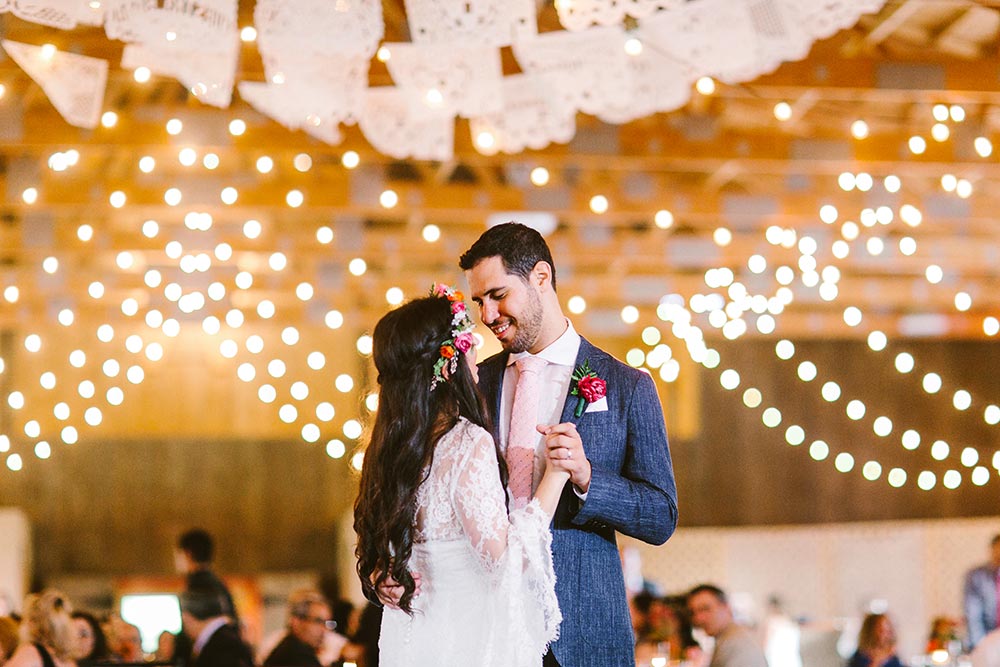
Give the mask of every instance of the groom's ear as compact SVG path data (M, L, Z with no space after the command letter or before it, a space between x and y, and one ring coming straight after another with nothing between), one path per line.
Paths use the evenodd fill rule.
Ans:
M551 286L552 271L550 263L540 259L536 264L532 270L531 277L532 284L538 287L541 287L547 284Z

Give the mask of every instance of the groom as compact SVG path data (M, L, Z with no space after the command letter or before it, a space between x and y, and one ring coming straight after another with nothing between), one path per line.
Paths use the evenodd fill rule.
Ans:
M634 665L634 641L616 538L617 531L655 545L665 543L677 524L676 490L661 406L651 377L618 361L579 336L562 311L556 291L556 271L549 249L538 231L514 222L495 226L484 233L460 259L481 318L499 340L504 351L480 363L479 385L494 418L494 435L506 450L513 503L517 502L516 482L523 474L534 489L548 460L571 474L553 519L553 551L557 594L564 620L544 664L566 667ZM528 443L514 443L513 432L521 432L526 409L531 411L537 430ZM539 373L530 397L519 381L522 370L538 365L542 367L523 374ZM532 357L545 361L519 362Z

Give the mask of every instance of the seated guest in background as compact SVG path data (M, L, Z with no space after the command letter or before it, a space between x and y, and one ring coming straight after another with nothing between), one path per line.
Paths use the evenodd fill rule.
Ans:
M19 627L17 622L12 618L8 616L0 617L0 665L4 665L14 652L18 645L18 641Z
M694 626L702 630L716 641L709 667L767 667L763 649L749 630L735 623L730 605L724 592L714 585L704 584L693 588L686 596L686 602Z
M235 625L232 624L222 599L213 589L197 589L186 591L179 596L184 631L192 641L191 662L192 667L252 667L253 661L251 651L243 642Z
M76 646L73 655L81 667L100 661L106 661L109 657L107 642L103 631L97 619L90 613L80 610L72 612L73 625L76 642Z
M654 657L662 655L674 661L695 659L701 653L700 648L692 634L692 627L687 615L684 596L672 597L661 597L641 593L636 596L639 609L646 606L645 625L636 632L637 642L637 660L640 653ZM648 600L642 600L643 596L648 596Z
M987 634L977 645L970 655L972 667L1000 667L1000 629L996 629Z
M932 622L926 647L925 652L929 654L937 650L950 650L950 645L958 640L957 625L957 621L949 617L940 616L934 618Z
M26 598L21 630L22 641L5 667L77 667L73 658L76 642L71 614L72 608L67 598L56 590L48 589L39 594L30 595Z
M862 623L858 638L858 649L848 662L846 667L904 667L896 654L896 635L892 622L886 614L867 614Z
M339 666L341 662L343 650L349 641L351 620L354 615L354 605L348 600L341 598L332 603L334 627L333 632L327 632L323 647L320 652L320 662L325 665L332 664Z
M969 571L965 576L963 602L967 626L970 651L989 632L998 627L998 590L1000 586L1000 533L991 539L990 557L988 562Z
M332 631L335 625L332 619L332 609L322 594L317 591L306 590L293 593L289 600L289 616L286 635L263 662L266 667L323 667L319 657L328 630Z
M644 641L649 633L649 618L650 608L655 598L653 594L647 591L642 591L629 598L629 604L630 614L633 632L637 642Z
M125 621L116 615L113 615L106 625L108 651L111 661L129 663L144 662L145 656L141 641L141 635L138 627Z

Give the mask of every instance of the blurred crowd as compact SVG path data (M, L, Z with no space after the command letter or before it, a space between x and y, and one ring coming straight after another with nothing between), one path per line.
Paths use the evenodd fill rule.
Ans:
M190 530L179 538L176 555L177 568L185 575L185 587L178 597L183 631L160 634L155 652L144 652L139 628L113 613L102 618L85 610L76 609L66 595L51 588L25 598L21 613L0 618L0 667L96 667L102 665L175 665L179 667L348 667L373 667L378 664L378 638L382 610L373 604L357 609L345 600L329 601L319 590L305 589L292 592L287 602L286 627L264 638L255 651L246 640L244 629L228 588L212 569L214 546L211 536L203 530Z
M245 640L240 619L228 589L212 570L214 544L207 532L192 529L180 538L176 555L177 566L186 576L184 591L178 596L183 628L179 634L162 633L155 652L144 653L139 628L114 614L103 617L75 608L66 596L52 588L26 597L20 614L0 617L0 667L96 667L101 665L156 664L184 667L373 667L378 666L378 642L382 611L373 603L356 610L349 601L327 599L319 590L297 590L288 597L286 627L265 637L254 650ZM712 584L702 584L681 595L659 595L651 585L630 598L630 612L636 640L636 663L639 667L677 665L696 667L804 667L800 647L800 623L785 613L778 598L769 599L767 612L753 627L739 622L725 590ZM969 665L973 667L1000 667L1000 534L991 541L990 561L967 572L964 584L964 620L940 616L931 621L922 659L919 665ZM902 667L906 663L897 653L896 629L889 613L869 613L837 644L849 667Z

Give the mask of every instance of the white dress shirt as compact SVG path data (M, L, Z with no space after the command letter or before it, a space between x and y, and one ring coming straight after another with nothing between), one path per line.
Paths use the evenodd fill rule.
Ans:
M192 648L192 656L198 656L215 633L221 628L231 621L229 618L224 616L215 618L206 625L198 636Z
M560 423L562 412L568 393L581 339L570 322L566 320L567 328L561 336L536 355L548 362L542 373L541 383L541 398L538 409L538 425L552 425ZM503 381L501 396L501 417L499 425L500 446L504 452L506 448L513 403L513 397L519 374L515 363L521 358L532 356L528 351L509 355ZM542 436L538 433L535 451L532 490L536 489L545 469L545 448Z

